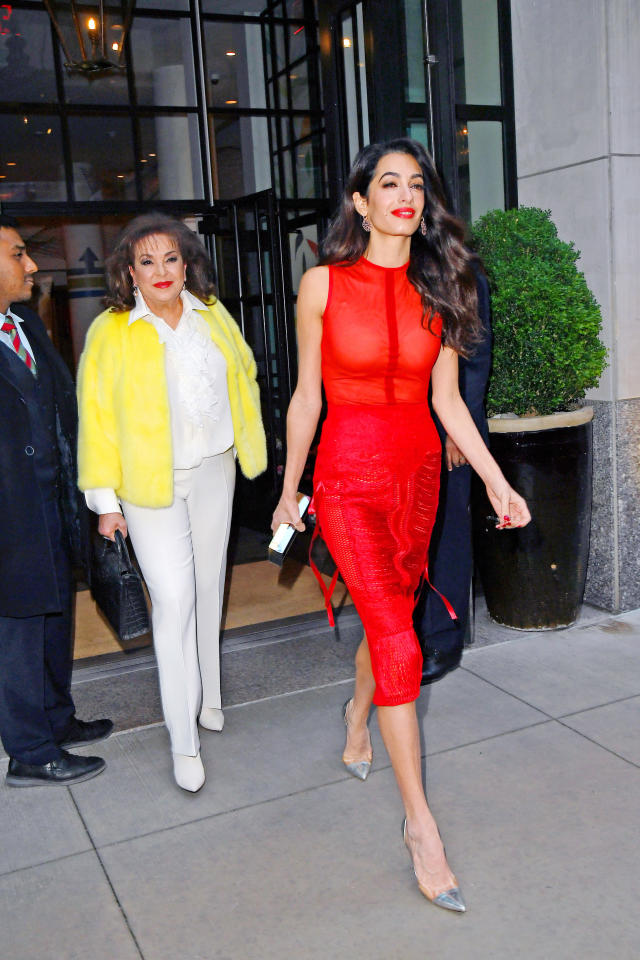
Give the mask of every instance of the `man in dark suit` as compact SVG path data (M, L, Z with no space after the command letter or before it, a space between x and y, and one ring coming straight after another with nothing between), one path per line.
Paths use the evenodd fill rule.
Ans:
M76 485L75 459L77 418L74 386L69 372L52 346L40 317L22 304L31 298L37 266L27 253L15 221L0 214L0 548L0 737L10 758L6 780L8 785L71 784L97 775L106 767L103 758L74 755L67 748L106 738L114 728L110 719L85 722L77 719L70 691L72 662L72 564L82 560L85 548L84 516Z
M426 584L422 591L414 615L414 625L424 648L422 684L434 682L458 666L461 660L469 616L469 599L472 571L472 539L470 505L472 471L461 452L446 434L435 413L434 420L443 444L443 459L439 506L429 548L429 574L432 585L449 600L459 619L453 622L441 600ZM460 392L481 435L488 443L488 434L484 402L491 364L492 337L491 332L489 287L484 273L477 272L478 312L482 327L482 337L469 358L459 358L459 380Z

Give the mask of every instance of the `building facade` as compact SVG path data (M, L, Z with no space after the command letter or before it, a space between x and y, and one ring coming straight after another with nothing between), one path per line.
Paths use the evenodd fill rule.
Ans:
M3 134L0 150L0 198L3 210L20 217L43 277L41 309L70 364L77 359L88 323L101 308L103 259L123 221L142 210L163 209L190 218L214 257L222 298L240 320L258 360L269 437L270 471L242 507L247 524L263 525L277 488L284 458L284 416L295 379L295 295L300 274L315 261L318 243L356 150L369 141L410 134L431 150L445 181L452 207L470 223L488 209L525 203L550 208L563 238L576 241L587 279L603 308L611 364L597 393L595 495L588 600L612 610L640 605L637 502L640 418L636 278L631 259L636 246L639 165L637 106L633 97L640 12L632 0L269 0L138 0L124 48L118 49L128 4L106 3L105 44L124 69L91 77L65 69L65 51L41 0L21 0L0 8L0 112ZM56 20L69 49L75 42L71 7L58 1ZM77 4L82 30L95 5Z

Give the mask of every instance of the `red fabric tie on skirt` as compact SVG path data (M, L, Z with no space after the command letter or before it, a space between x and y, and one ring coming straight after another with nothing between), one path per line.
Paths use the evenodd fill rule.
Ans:
M422 577L427 575L428 545L437 509L441 463L441 445L426 403L377 405L330 405L323 429L314 478L314 503L317 519L314 536L322 535L348 589L365 628L376 686L374 704L381 706L410 702L419 696L423 656L413 627L414 598ZM324 593L330 622L334 621L329 600L338 574L327 589L317 569L313 569ZM445 600L450 615L455 619L455 612Z

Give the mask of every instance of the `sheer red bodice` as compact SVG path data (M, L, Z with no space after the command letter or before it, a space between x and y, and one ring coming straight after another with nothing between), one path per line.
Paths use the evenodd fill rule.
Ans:
M328 402L341 404L350 403L376 404L421 403L426 402L430 372L440 350L441 318L435 315L431 324L433 332L429 331L423 317L422 298L407 278L407 264L398 268L383 268L362 258L351 266L331 266L328 300L323 319L322 360L323 381Z

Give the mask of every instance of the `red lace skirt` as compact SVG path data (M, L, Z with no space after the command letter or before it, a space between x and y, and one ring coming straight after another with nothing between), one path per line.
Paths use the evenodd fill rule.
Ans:
M334 558L363 623L366 632L376 686L374 703L384 707L416 700L420 691L422 656L412 622L416 590L426 567L429 541L437 509L441 463L441 445L427 403L384 405L331 405L323 427L314 476L314 497L319 531Z

